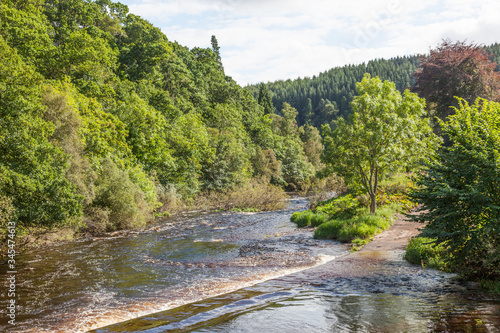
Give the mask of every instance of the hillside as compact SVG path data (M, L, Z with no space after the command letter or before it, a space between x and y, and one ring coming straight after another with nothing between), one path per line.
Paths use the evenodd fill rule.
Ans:
M365 73L369 73L373 76L378 76L383 80L389 80L394 82L399 90L411 87L414 83L413 74L418 65L418 55L405 57L397 57L389 59L377 59L358 65L349 65L333 68L316 76L283 81L267 82L266 86L270 93L275 110L280 111L285 101L299 111L298 121L300 125L309 122L317 127L329 122L339 116L346 116L350 110L350 103L355 93L355 83L361 81ZM492 59L500 64L500 44L497 43L484 48L492 55ZM250 85L245 88L250 90L257 100L259 92L259 85Z
M146 20L129 12L127 6L107 0L50 0L14 1L9 0L0 2L0 134L0 225L14 219L24 234L36 227L50 228L66 226L86 227L98 232L141 227L160 211L174 209L178 201L191 202L201 193L223 193L253 182L262 185L267 193L274 193L269 184L292 188L314 176L321 147L319 133L313 128L297 129L294 108L289 108L285 117L266 115L251 95L225 74L215 35L210 48L188 48L174 42Z

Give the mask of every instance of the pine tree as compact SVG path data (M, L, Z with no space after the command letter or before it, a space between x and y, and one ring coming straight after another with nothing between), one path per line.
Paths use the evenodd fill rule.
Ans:
M271 97L266 85L262 82L259 87L259 89L258 104L262 106L264 109L264 113L267 114L273 114L274 112L274 106L273 106Z

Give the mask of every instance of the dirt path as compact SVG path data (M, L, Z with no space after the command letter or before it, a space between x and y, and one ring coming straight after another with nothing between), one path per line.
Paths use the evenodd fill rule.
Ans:
M409 240L420 233L419 229L423 227L422 223L413 222L408 218L401 214L398 214L397 219L389 229L374 237L373 241L368 244L361 249L361 252L372 251L385 251L404 250Z

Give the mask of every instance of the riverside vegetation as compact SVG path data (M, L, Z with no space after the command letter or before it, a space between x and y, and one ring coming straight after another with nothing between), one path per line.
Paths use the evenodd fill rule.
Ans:
M2 239L6 239L6 224L10 219L17 222L18 244L31 243L43 234L58 230L97 233L143 227L157 216L164 216L181 209L200 208L270 210L282 207L286 189L297 190L310 187L315 175L322 167L320 160L322 145L319 130L309 124L298 126L296 120L297 110L285 103L280 114L270 113L224 72L217 40L213 35L210 48L188 48L170 40L158 29L142 18L128 12L127 6L107 0L42 0L16 1L6 0L0 4L0 158L0 203Z
M337 198L319 201L311 210L291 217L300 226L318 226L315 237L336 239L359 246L390 225L392 214L420 204L419 222L427 222L422 237L411 242L407 256L413 262L454 270L467 278L497 281L500 276L499 161L498 151L500 78L495 61L500 54L499 44L486 47L460 42L445 41L425 56L378 60L360 65L333 69L316 77L240 87L224 70L217 38L212 35L210 48L188 48L174 42L147 21L131 13L125 5L107 0L5 0L0 3L0 229L2 241L7 239L7 222L17 222L18 245L27 245L46 233L64 229L71 233L95 233L144 227L156 217L189 207L241 210L270 210L282 207L286 190L309 192L318 188L345 193ZM412 188L394 186L394 176L413 172Z

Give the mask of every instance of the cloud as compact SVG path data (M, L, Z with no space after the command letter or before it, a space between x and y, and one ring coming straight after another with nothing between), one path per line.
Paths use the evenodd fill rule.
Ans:
M226 73L242 84L315 75L336 66L367 61L373 59L428 52L430 47L434 47L444 38L473 41L488 44L495 42L500 26L497 16L500 11L500 5L497 1L489 0L479 2L470 0L420 0L416 2L407 0L370 0L342 1L320 0L161 0L120 0L129 5L130 11L143 17L162 29L169 39L190 47L209 47L211 34L217 36Z

